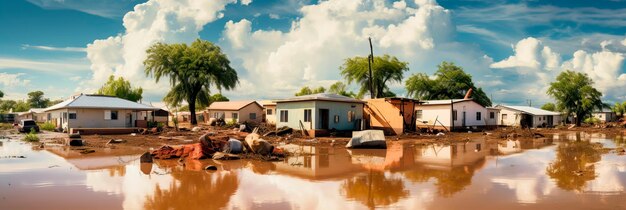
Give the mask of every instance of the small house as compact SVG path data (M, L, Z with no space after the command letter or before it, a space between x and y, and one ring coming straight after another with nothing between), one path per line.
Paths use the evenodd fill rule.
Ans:
M393 97L372 99L367 100L364 110L365 116L371 128L376 129L381 129L385 131L385 133L395 135L400 135L406 132L416 131L416 123L415 112L416 108L421 102L418 100L408 98Z
M22 112L18 113L18 121L20 120L27 119L31 119L35 121L36 122L43 122L47 121L46 116L43 110L45 109L43 108L31 108L31 109L25 112Z
M470 98L460 99L433 100L425 101L422 105L417 106L416 111L417 127L421 128L454 129L478 129L487 125L487 108L479 104Z
M213 102L207 109L208 115L210 118L221 119L227 122L234 122L238 123L249 122L260 123L263 119L263 107L255 101L249 100L247 101L235 101Z
M602 122L613 122L617 120L618 118L616 113L609 109L603 108L604 109L592 111L594 112L592 114L593 117L598 119Z
M276 112L278 116L277 128L285 126L298 130L306 130L311 137L320 136L329 134L331 130L344 131L352 131L362 129L363 110L365 102L360 100L335 94L324 93L301 96L276 101Z
M276 103L272 101L267 100L259 102L261 103L263 107L264 117L266 123L275 125L277 120L276 107Z
M508 126L535 127L552 127L561 123L561 113L548 111L541 109L533 107L527 106L519 106L497 105L496 108L500 109L500 121L498 125L503 126Z
M497 127L499 124L500 109L493 107L487 107L486 122L486 126L493 129L493 128L497 128Z
M138 127L144 127L148 124L142 116L151 111L155 111L159 109L154 107L111 96L100 95L80 94L53 106L44 109L47 121L54 123L58 128L62 128L67 131L71 129L82 131L83 134L92 133L118 133L133 132Z

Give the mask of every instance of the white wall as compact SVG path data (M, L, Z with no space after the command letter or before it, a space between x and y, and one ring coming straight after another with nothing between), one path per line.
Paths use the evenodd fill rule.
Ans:
M301 102L281 102L277 104L276 113L277 127L287 126L296 129L300 129L299 124L301 120L306 130L307 129L321 129L321 120L319 114L319 109L329 109L329 129L344 130L354 130L356 120L363 119L363 103L357 103L336 102L326 101L303 101ZM304 109L310 109L312 117L311 122L304 122ZM288 111L288 122L280 122L280 113L283 109ZM348 122L348 111L353 111L355 114L353 122ZM339 116L339 122L334 122L335 115Z
M457 118L454 122L454 127L459 127L463 126L463 112L465 111L466 114L465 119L465 126L485 126L485 118L489 116L486 108L472 101L464 101L460 102L454 103L454 108L457 112ZM417 106L415 110L422 110L422 117L417 119L417 126L423 126L426 125L420 122L422 121L428 121L428 125L432 126L436 119L440 122L447 127L451 127L451 119L450 104L445 104L441 105L425 105ZM479 120L476 119L477 112L481 112L481 119ZM441 126L438 122L435 126Z
M496 109L487 109L487 112L485 118L486 120L486 124L489 126L494 126L498 125L500 120L500 110ZM494 118L490 118L491 114L489 113L493 113L494 114Z
M141 115L137 112L133 112L132 110L112 110L114 111L118 111L118 120L105 120L105 109L61 109L59 110L55 110L45 113L51 113L51 120L55 120L57 124L56 127L61 127L65 129L74 128L122 128L127 127L127 121L126 117L128 113L132 116L131 120L132 120L129 127L135 127L135 121ZM76 113L76 119L69 119L69 113ZM67 119L60 120L63 117L63 112L67 112ZM61 125L62 120L63 122Z

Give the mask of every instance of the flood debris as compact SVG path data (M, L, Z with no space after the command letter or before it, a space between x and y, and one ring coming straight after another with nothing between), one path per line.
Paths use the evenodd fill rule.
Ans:
M386 149L386 143L384 133L382 130L366 130L364 131L354 131L351 139L346 146L346 148L365 148L382 149Z
M153 158L150 152L146 152L140 156L140 163L153 163Z
M95 150L91 149L85 149L80 152L82 154L88 154L96 152Z
M126 142L125 140L121 139L112 139L108 141L107 144L117 144Z
M70 139L68 143L70 147L71 146L84 146L84 141L81 139Z
M213 165L208 165L210 166L207 166L203 169L206 170L214 170L212 171L217 170L217 166Z

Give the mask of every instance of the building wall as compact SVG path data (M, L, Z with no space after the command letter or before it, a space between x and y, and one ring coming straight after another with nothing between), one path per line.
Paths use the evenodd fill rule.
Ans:
M485 117L486 121L486 125L489 126L495 126L499 125L500 114L500 110L498 109L487 109L487 112ZM492 115L489 113L494 113L494 117L493 118L489 117Z
M612 122L616 120L617 118L617 117L616 113L612 112L595 112L591 115L593 115L593 117L597 118L602 122Z
M302 101L300 102L282 102L278 103L276 108L277 120L277 127L287 126L296 129L300 129L300 120L305 128L306 129L312 129L316 130L321 129L321 120L319 114L319 109L329 109L329 129L344 130L354 130L357 128L355 124L356 120L363 119L363 103L357 103L334 102L326 101ZM312 114L311 122L304 122L304 109L311 109L311 116ZM280 122L280 113L283 109L288 111L288 122ZM355 114L353 122L348 122L348 111L354 111ZM339 122L334 122L335 116L339 116Z
M226 122L231 122L233 119L233 113L236 113L238 115L236 121L237 123L250 122L260 123L262 121L263 117L263 109L259 106L258 106L253 103L248 105L244 107L240 110L208 110L208 114L209 118L215 118L215 113L218 113L223 114L225 123ZM256 119L254 119L254 120L250 118L250 113L256 113Z
M504 107L502 107L500 111L500 119L501 119L498 125L505 126L520 126L522 115L523 114L519 111L515 110ZM548 126L554 126L559 125L562 119L563 118L559 115L554 115L553 118L553 124L551 125L548 124L548 115L535 115L532 117L533 121L533 127L538 127L545 123ZM505 120L504 115L507 115Z
M273 124L275 125L277 121L278 114L276 114L276 105L265 105L264 108L264 114L266 123ZM272 110L272 114L267 114L267 110Z
M369 115L370 125L373 128L380 128L391 131L395 134L402 134L404 129L404 125L402 115L400 115L400 109L392 103L389 102L384 99L371 99L367 101L367 107L365 110L366 114ZM409 107L413 109L412 105L408 105ZM412 109L408 113L413 113ZM398 101L397 105L399 106L400 102ZM407 105L407 103L404 104Z
M472 101L465 101L454 103L454 110L457 110L457 118L454 122L455 127L463 127L463 111L467 112L466 113L465 120L465 126L486 126L485 120L488 115L487 109L476 103ZM451 119L450 104L445 104L441 105L427 105L417 106L416 110L422 110L422 117L417 119L417 123L418 127L431 126L434 124L436 119L444 125L444 126L449 127L451 126ZM481 113L481 120L476 120L477 111ZM438 122L435 126L442 126ZM427 121L426 125L421 121Z
M136 112L129 110L111 110L114 111L118 111L118 120L105 120L105 109L61 109L47 112L45 114L50 113L51 117L50 121L55 123L57 127L61 127L65 129L74 128L116 128L135 127L135 121L141 115ZM127 119L126 117L129 113L131 117L132 115L130 126L127 126ZM76 113L76 119L69 119L69 113ZM67 118L62 120L63 116L63 113L68 113Z

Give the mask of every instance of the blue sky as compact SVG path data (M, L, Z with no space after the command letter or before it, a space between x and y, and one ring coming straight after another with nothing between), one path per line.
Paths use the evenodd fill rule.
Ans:
M341 79L337 69L345 58L364 55L367 48L365 36L373 36L375 53L388 53L410 63L410 71L404 77L421 72L432 74L440 61L452 61L464 67L497 103L525 104L527 99L533 99L535 105L551 101L545 94L546 85L563 69L572 69L590 74L604 94L605 102L626 101L626 71L623 64L626 50L626 2L615 0L581 1L543 1L419 0L395 1L373 0L333 0L327 1L305 0L269 1L253 0L186 0L171 4L161 0L140 1L134 0L0 0L0 88L9 99L25 98L28 91L43 90L51 99L61 99L75 93L92 91L104 83L103 76L113 74L126 77L146 89L145 101L159 102L169 85L164 83L155 84L141 73L140 61L147 45L156 42L189 42L197 38L209 40L220 45L232 61L242 80L238 90L224 92L231 98L271 99L291 96L300 86L327 85ZM402 83L390 85L397 94L405 94Z

